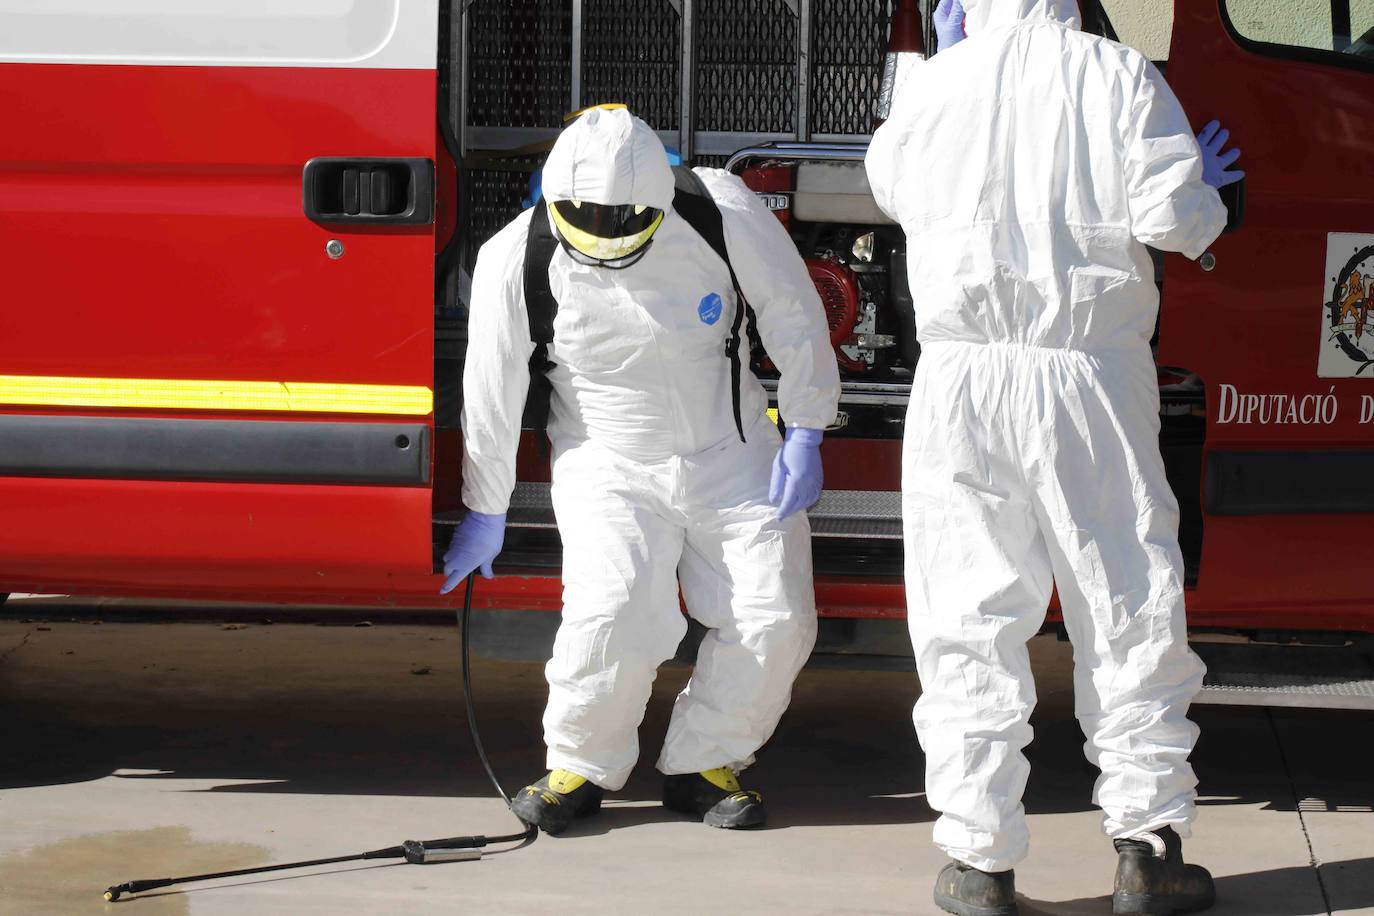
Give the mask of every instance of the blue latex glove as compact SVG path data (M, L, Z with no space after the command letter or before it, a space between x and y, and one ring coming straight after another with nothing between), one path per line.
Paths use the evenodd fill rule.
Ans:
M1229 137L1229 131L1223 128L1218 120L1213 120L1207 124L1197 136L1198 143L1201 148L1204 170L1203 179L1206 184L1218 189L1242 179L1245 175L1243 170L1228 171L1228 167L1240 157L1240 150L1234 149L1225 153L1221 153Z
M446 578L439 594L446 594L451 591L480 566L483 578L494 578L491 564L503 547L506 514L491 515L470 511L456 529L448 549L443 558Z
M938 40L937 53L948 49L966 38L965 27L965 12L961 0L941 0L932 17L934 29Z
M803 428L787 427L784 442L775 458L769 490L769 502L777 507L777 517L782 520L797 511L813 505L820 498L823 486L823 474L819 449L823 436L822 430Z

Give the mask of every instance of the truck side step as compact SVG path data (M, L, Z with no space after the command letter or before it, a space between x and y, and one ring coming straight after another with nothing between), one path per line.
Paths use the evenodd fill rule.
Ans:
M808 511L814 537L857 539L902 540L901 495L898 491L826 490L818 503ZM552 529L556 527L548 483L517 482L507 519L510 527ZM462 517L461 511L436 514L434 521L438 524L456 524Z
M846 490L826 490L819 501L808 510L813 536L822 537L889 540L902 540L902 494L897 491Z
M1192 646L1208 667L1203 689L1194 702L1212 704L1374 710L1374 660L1355 649L1338 647L1264 646L1193 642Z

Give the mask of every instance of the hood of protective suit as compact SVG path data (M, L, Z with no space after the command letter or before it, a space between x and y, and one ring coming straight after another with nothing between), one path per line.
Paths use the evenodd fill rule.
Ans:
M593 109L580 116L561 133L550 153L543 170L542 190L548 200L576 200L605 205L642 205L666 211L670 208L674 194L674 177L663 145L648 124L623 109Z
M1057 21L1075 29L1081 29L1082 20L1077 0L964 0L966 32L971 36L986 29L1036 19Z

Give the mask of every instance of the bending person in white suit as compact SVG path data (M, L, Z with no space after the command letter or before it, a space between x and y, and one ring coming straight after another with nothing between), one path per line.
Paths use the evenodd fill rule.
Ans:
M672 657L687 627L678 604L679 584L690 614L708 627L691 681L678 698L658 767L665 775L663 803L719 827L757 827L767 816L760 793L742 789L736 777L770 736L789 701L793 681L812 649L816 629L809 528L804 509L821 495L820 441L835 415L840 385L823 309L798 252L780 223L736 177L716 169L675 175L653 130L621 108L588 110L560 135L543 170L544 203L522 213L481 248L476 266L464 383L464 501L470 511L446 557L447 589L497 556L515 478L515 457L534 349L524 277L531 233L551 233L556 241L547 268L548 290L556 301L546 375L551 387L552 498L563 545L564 616L546 672L551 694L544 718L549 774L516 795L516 815L554 834L599 808L603 794L622 788L639 755L637 733L658 665ZM739 289L752 307L764 346L781 373L778 394L786 441L768 417L766 393L746 367L739 372ZM693 213L715 214L720 254L683 214L683 182L695 186Z

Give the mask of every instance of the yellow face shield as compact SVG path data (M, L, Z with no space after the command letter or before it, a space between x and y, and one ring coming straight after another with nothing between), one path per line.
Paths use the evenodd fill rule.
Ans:
M629 266L645 253L664 217L664 211L640 205L601 205L572 200L552 201L548 209L560 240L571 256L583 263L614 268Z

